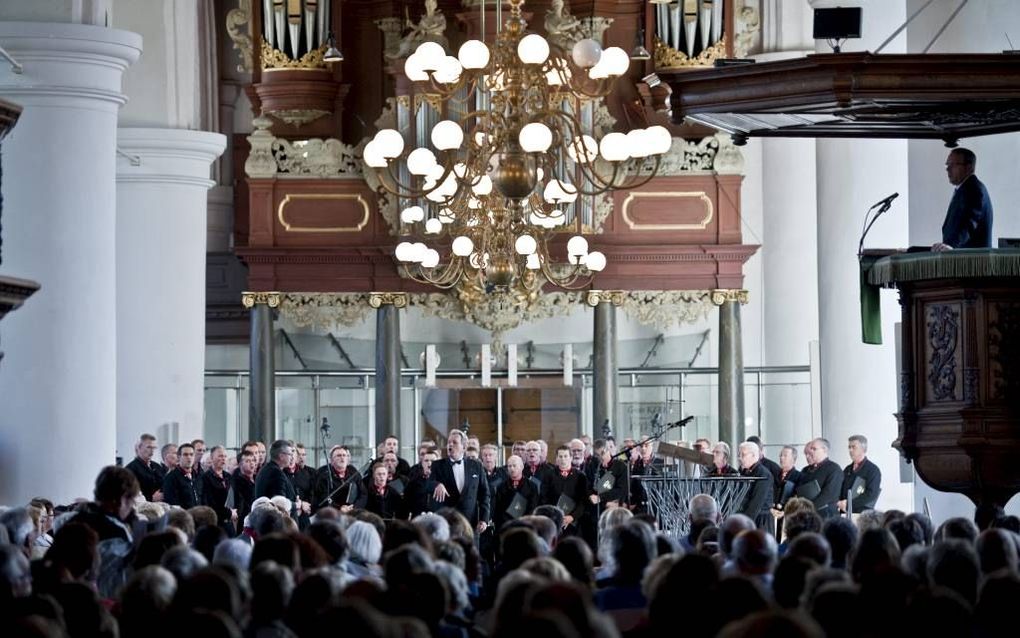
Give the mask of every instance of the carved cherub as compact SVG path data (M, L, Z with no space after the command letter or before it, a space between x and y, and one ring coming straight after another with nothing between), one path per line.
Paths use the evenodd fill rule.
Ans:
M564 5L564 0L552 0L544 22L546 33L549 40L563 47L568 47L578 40L584 37L580 20L571 15Z
M385 55L391 59L397 59L409 56L420 43L427 41L434 41L447 48L448 42L445 36L446 19L442 12L438 10L437 0L425 0L425 11L418 23L412 22L405 12L405 24L410 30L401 40L399 47L395 53Z

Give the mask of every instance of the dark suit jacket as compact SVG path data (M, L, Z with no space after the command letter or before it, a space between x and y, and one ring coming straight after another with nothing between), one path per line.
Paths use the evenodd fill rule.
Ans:
M176 468L167 473L164 478L162 490L164 495L164 501L171 505L176 505L188 509L201 504L200 498L201 490L200 476L193 471L190 477L185 476L182 470Z
M587 506L589 506L588 498L590 491L585 475L571 468L567 477L563 477L558 469L553 473L547 473L542 485L540 500L543 505L557 505L561 496L565 495L575 503L575 510L563 514L573 516L576 525L578 520L583 516Z
M840 499L845 499L855 480L859 477L864 483L864 492L860 494L854 493L852 505L853 513L859 513L869 509L874 509L881 490L881 472L877 465L865 458L858 471L853 472L853 462L844 468Z
M957 187L950 202L942 228L942 242L954 248L991 248L993 213L992 204L986 188L975 175L971 175Z
M436 485L434 472L430 471L429 477L425 477L420 464L412 467L404 493L404 503L409 515L413 517L424 512L430 512L435 510L437 505L434 501L433 496Z
M134 474L139 483L141 491L147 501L151 501L153 496L154 492L162 490L163 481L165 476L165 469L158 463L152 460L147 467L142 460L137 457L127 464L126 468Z
M611 501L617 501L622 505L628 504L630 495L627 479L628 468L625 463L617 459L612 459L607 470L598 461L592 462L584 473L590 494L597 494L599 485L602 480L603 474L606 470L613 475L613 488L598 495L602 506Z
M798 484L797 492L799 496L802 489L813 481L817 481L820 491L817 496L811 499L815 506L818 514L824 519L838 515L836 503L840 498L840 491L842 484L842 469L830 459L826 460L814 466L808 466L803 469Z
M774 493L773 486L773 475L763 463L759 462L751 468L739 471L742 476L759 477L752 485L740 508L739 512L755 520L759 527L763 527L765 522L771 517L770 510Z
M443 503L436 505L452 507L465 515L474 527L481 521L488 521L490 517L490 499L489 486L483 467L479 461L464 457L462 461L464 465L464 488L463 493L457 489L450 458L446 458L435 461L432 466L432 475L435 481L444 485L449 495Z
M526 501L524 515L531 514L539 503L538 490L530 480L523 477L515 491L511 481L507 477L498 487L494 495L493 502L492 518L497 532L501 530L504 524L510 520L507 511L516 496L519 492Z
M780 468L780 474L776 476L776 480L774 484L774 502L777 504L784 504L783 494L786 484L791 484L795 486L799 483L801 472L793 467L786 476L782 478L782 471Z
M354 498L351 504L357 509L364 509L367 496L367 491L363 483L363 479L360 474L353 466L349 465L346 470L345 479L341 480L330 466L320 467L316 474L315 483L313 509L318 509L325 506L323 502L330 496L331 491L341 487L346 479L350 479L347 485L332 495L332 506L338 508L347 504L351 488L355 490ZM332 482L330 475L332 471Z
M365 510L376 514L385 519L406 519L406 514L403 497L391 486L388 484L383 495L379 495L373 486L367 486L368 493L366 499Z
M229 472L224 471L221 478L216 476L211 468L201 474L200 480L202 487L200 494L201 503L212 508L216 511L219 524L226 529L232 529L230 508L226 508L226 502L232 483L232 478Z
M281 495L294 502L297 496L295 488L283 469L274 462L268 461L259 472L256 478L254 495L256 499L263 496L271 497Z

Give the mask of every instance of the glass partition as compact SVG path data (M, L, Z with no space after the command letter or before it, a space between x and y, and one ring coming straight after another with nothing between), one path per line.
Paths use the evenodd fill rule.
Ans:
M514 440L544 439L552 450L580 434L601 438L603 424L592 423L592 370L576 369L570 387L563 384L562 370L552 369L520 371L517 387L508 387L505 370L493 371L492 387L482 389L477 370L441 370L435 387L426 387L424 371L417 369L403 370L400 423L393 433L399 436L401 456L414 464L417 442L428 437L445 446L446 432L467 422L471 434L509 450ZM307 373L286 371L277 373L276 405L277 433L306 445L309 465L321 466L324 462L323 450L338 444L348 445L359 468L374 456L377 441L394 429L380 426L374 422L374 370ZM682 428L672 429L663 439L670 442L718 438L718 370L713 368L639 369L622 369L618 378L620 423L609 425L616 439L637 438L652 431L656 421L666 425L694 415L694 420ZM763 437L769 458L776 458L783 444L801 444L812 437L810 372L807 367L745 368L745 432ZM208 372L205 380L205 439L211 443L223 442L232 451L248 438L248 373ZM323 440L320 428L324 417L330 424L329 438Z

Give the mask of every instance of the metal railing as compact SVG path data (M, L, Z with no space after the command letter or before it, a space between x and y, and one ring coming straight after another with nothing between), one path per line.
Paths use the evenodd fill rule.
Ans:
M279 435L303 441L321 462L321 443L317 430L323 416L327 416L342 442L353 443L355 460L369 457L378 433L374 413L374 368L359 368L347 370L277 371L276 431ZM698 415L694 426L683 434L690 441L699 436L717 439L717 367L690 368L623 368L618 371L622 421L613 428L618 439L641 434L653 414L659 413L671 422L690 414ZM745 428L748 434L758 434L767 442L771 457L777 458L780 445L808 440L812 433L811 370L809 366L745 367ZM248 370L207 370L206 375L205 439L224 442L228 448L239 446L247 437ZM401 371L401 423L384 431L395 431L402 443L402 456L414 458L414 443L421 439L424 428L422 409L428 391L481 388L481 372L477 369L442 369L435 371L441 387L425 386L425 369L407 367ZM561 369L519 370L517 388L507 387L507 370L493 370L491 388L495 393L498 441L504 442L503 393L519 388L563 387L548 380L564 376ZM574 388L580 393L577 434L601 435L591 418L593 369L574 369ZM449 382L459 379L465 382L462 386Z

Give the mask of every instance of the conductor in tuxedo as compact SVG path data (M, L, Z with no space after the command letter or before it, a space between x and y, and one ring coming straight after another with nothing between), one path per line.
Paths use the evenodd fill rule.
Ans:
M942 241L933 245L932 250L937 252L960 248L991 248L993 210L990 198L985 185L975 176L976 156L971 150L964 148L956 148L950 152L945 164L949 181L955 188L942 228Z
M459 430L450 430L447 442L447 458L433 462L432 471L436 485L433 495L434 501L438 504L451 507L464 515L480 534L487 528L490 517L490 500L489 485L480 461L465 458L466 436Z

